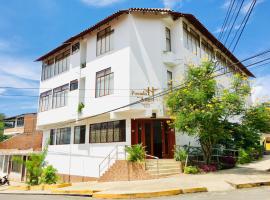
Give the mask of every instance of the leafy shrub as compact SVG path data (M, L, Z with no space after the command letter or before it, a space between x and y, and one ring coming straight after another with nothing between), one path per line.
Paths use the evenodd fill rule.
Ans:
M137 145L127 146L126 146L125 150L128 154L128 156L127 160L131 162L141 162L145 160L145 156L146 152L145 151L145 147L142 146L142 144L135 144Z
M193 166L188 166L184 168L184 173L187 174L196 174L200 172L201 171L197 168L199 167Z
M239 153L238 163L242 164L249 163L253 160L252 159L248 152L243 149L241 149L240 148Z
M177 161L185 162L185 161L187 157L187 155L188 155L186 150L182 148L175 148L174 151L174 159Z
M219 162L220 166L220 169L228 169L233 168L235 167L236 163L237 162L235 158L231 156L223 156L221 157L220 158L220 164Z
M214 164L207 164L209 165L205 164L203 166L202 164L199 168L202 170L200 171L207 172L213 172L217 171L217 166Z
M48 167L43 168L43 171L41 177L41 181L40 181L41 183L50 184L55 184L57 182L58 178L57 173L57 169L56 169L51 165L46 166Z
M263 150L262 146L256 146L258 147L253 147L248 149L247 152L250 156L252 160L256 160L260 159L263 155Z

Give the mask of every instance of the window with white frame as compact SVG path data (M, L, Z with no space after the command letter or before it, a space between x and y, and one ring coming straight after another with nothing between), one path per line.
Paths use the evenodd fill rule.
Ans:
M69 88L69 84L66 84L57 88L53 89L53 108L57 108L66 106L68 101L68 94Z
M61 128L55 129L56 141L56 145L59 145L70 144L71 140L70 142L71 138L71 128L69 127L64 127L66 128Z
M169 51L167 52L171 51L171 32L169 28L167 27L165 28L166 42L166 51Z
M54 76L54 58L51 58L53 59L49 59L48 61L43 62L42 71L42 75L41 80L45 80L50 78Z
M39 107L39 111L41 112L49 110L51 108L52 92L51 90L44 92L40 94Z
M193 54L198 55L199 55L200 51L200 38L198 34L190 28L188 27L186 23L183 22L183 30L184 40L184 44L185 48L192 52Z
M69 49L64 52L60 54L55 57L55 62L54 75L57 75L66 71L69 69L70 61L70 49Z
M96 73L96 97L100 97L108 95L113 94L114 84L114 74L115 73L111 72L111 68L106 68L108 69L105 69Z
M103 30L98 32L97 34L97 38L96 55L98 56L110 51L113 50L113 36L114 30L110 28L112 27L107 27L107 28Z

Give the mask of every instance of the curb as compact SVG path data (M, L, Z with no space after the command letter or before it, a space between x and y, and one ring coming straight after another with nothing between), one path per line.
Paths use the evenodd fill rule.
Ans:
M101 191L89 190L52 190L52 194L58 194L67 195L82 196L91 196L94 194L92 193L99 192Z
M64 183L60 184L56 184L50 185L45 184L44 186L44 184L33 186L10 186L10 187L6 189L8 190L12 190L25 191L39 191L48 190L52 190L60 188L67 187L73 185L70 183Z
M262 181L258 182L252 182L246 183L236 184L231 182L227 182L234 187L236 189L250 188L255 187L266 186L270 186L270 181Z
M196 188L176 189L166 190L162 191L152 192L132 193L114 194L110 194L99 192L95 193L95 190L94 192L92 196L92 197L96 198L105 199L120 199L139 198L149 198L165 196L171 196L175 195L193 193L204 192L208 192L207 188L205 187L194 187Z
M205 187L198 187L196 188L191 188L183 189L183 193L185 194L190 193L197 193L204 192L208 192L207 188Z

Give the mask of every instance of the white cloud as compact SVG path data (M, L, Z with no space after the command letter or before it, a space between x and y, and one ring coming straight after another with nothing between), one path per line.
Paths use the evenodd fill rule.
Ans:
M90 6L101 7L109 6L110 5L116 3L118 3L124 0L81 0L82 2Z
M221 8L225 9L229 9L228 8L230 4L230 0L224 0L226 1L222 4Z
M253 103L263 102L268 101L270 100L270 92L269 87L270 89L270 84L269 79L270 81L270 75L265 75L267 76L260 77L255 79L255 81L252 85L252 88L251 95Z
M181 7L181 6L183 2L183 0L162 0L165 8L170 8L171 9L177 7Z
M2 94L7 90L5 89L0 88L0 94Z
M246 2L243 6L241 10L241 13L244 15L247 13L250 7L253 2L253 0L250 0ZM258 0L255 6L257 6L257 5L262 3L265 1L263 0Z
M40 80L40 74L41 68L40 64L34 62L30 59L23 58L19 57L11 56L0 56L0 72L3 72L12 76L18 77L23 79L34 80ZM1 78L0 81L1 82L2 82Z

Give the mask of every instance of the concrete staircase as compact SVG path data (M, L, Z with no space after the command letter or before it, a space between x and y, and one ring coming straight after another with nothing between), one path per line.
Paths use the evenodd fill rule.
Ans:
M176 161L173 159L159 159L157 164L157 160L155 159L147 159L146 162L146 171L153 176L156 176L163 177L178 174L182 173L181 172L181 163ZM157 166L158 164L158 168L157 170Z

